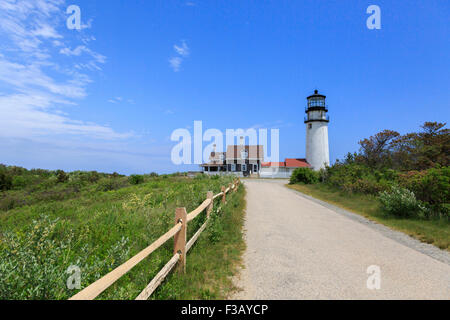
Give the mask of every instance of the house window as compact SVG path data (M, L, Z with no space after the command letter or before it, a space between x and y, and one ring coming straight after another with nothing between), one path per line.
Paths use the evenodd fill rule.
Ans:
M247 171L247 164L242 164L242 171L245 172Z
M312 124L309 124L308 128L309 126L309 129L312 129Z
M257 172L258 170L258 166L256 163L254 166L254 172Z
M232 172L236 171L236 164L231 164L231 170Z

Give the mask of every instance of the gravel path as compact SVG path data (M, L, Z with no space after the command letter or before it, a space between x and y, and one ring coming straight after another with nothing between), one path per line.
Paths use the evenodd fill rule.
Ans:
M286 188L284 180L245 180L247 191L247 210L246 227L247 250L244 256L245 266L236 284L244 290L231 298L238 299L450 299L450 254L429 245L423 244L405 235L369 221L359 216L334 207ZM380 271L380 289L367 289L367 280L372 275L367 273L368 266L378 266Z

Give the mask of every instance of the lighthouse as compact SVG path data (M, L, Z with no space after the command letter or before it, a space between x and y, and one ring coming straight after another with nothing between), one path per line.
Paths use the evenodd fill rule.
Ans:
M306 128L306 159L313 169L317 171L329 165L329 153L328 132L329 116L327 115L328 109L326 102L326 96L319 94L318 90L315 90L314 94L308 97L307 98L307 106L305 110L306 114L305 120Z

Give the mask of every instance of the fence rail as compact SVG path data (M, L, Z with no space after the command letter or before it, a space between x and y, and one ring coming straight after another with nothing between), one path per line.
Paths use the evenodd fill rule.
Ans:
M93 300L104 291L139 263L173 237L174 239L174 255L151 281L147 286L136 298L136 300L146 300L159 286L174 267L178 265L178 271L184 273L186 262L186 254L192 247L206 227L209 220L211 211L213 210L214 200L220 197L223 204L226 202L226 194L231 191L236 191L240 183L239 179L230 184L227 189L224 185L221 188L221 192L215 195L210 191L208 191L206 200L201 205L187 215L185 208L177 208L175 214L175 225L168 231L154 242L127 261L87 287L68 300ZM187 243L186 238L187 224L198 216L206 209L207 217L205 222L196 232Z

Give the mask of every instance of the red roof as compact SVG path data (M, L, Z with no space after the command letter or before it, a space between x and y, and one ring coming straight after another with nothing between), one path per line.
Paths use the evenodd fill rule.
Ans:
M286 167L294 168L305 167L312 167L307 163L306 159L287 159L285 160L286 164Z
M261 166L264 167L285 167L285 162L265 162L261 163Z
M260 165L263 167L283 167L294 168L305 167L309 167L311 166L307 163L306 159L285 159L285 162L264 162Z

